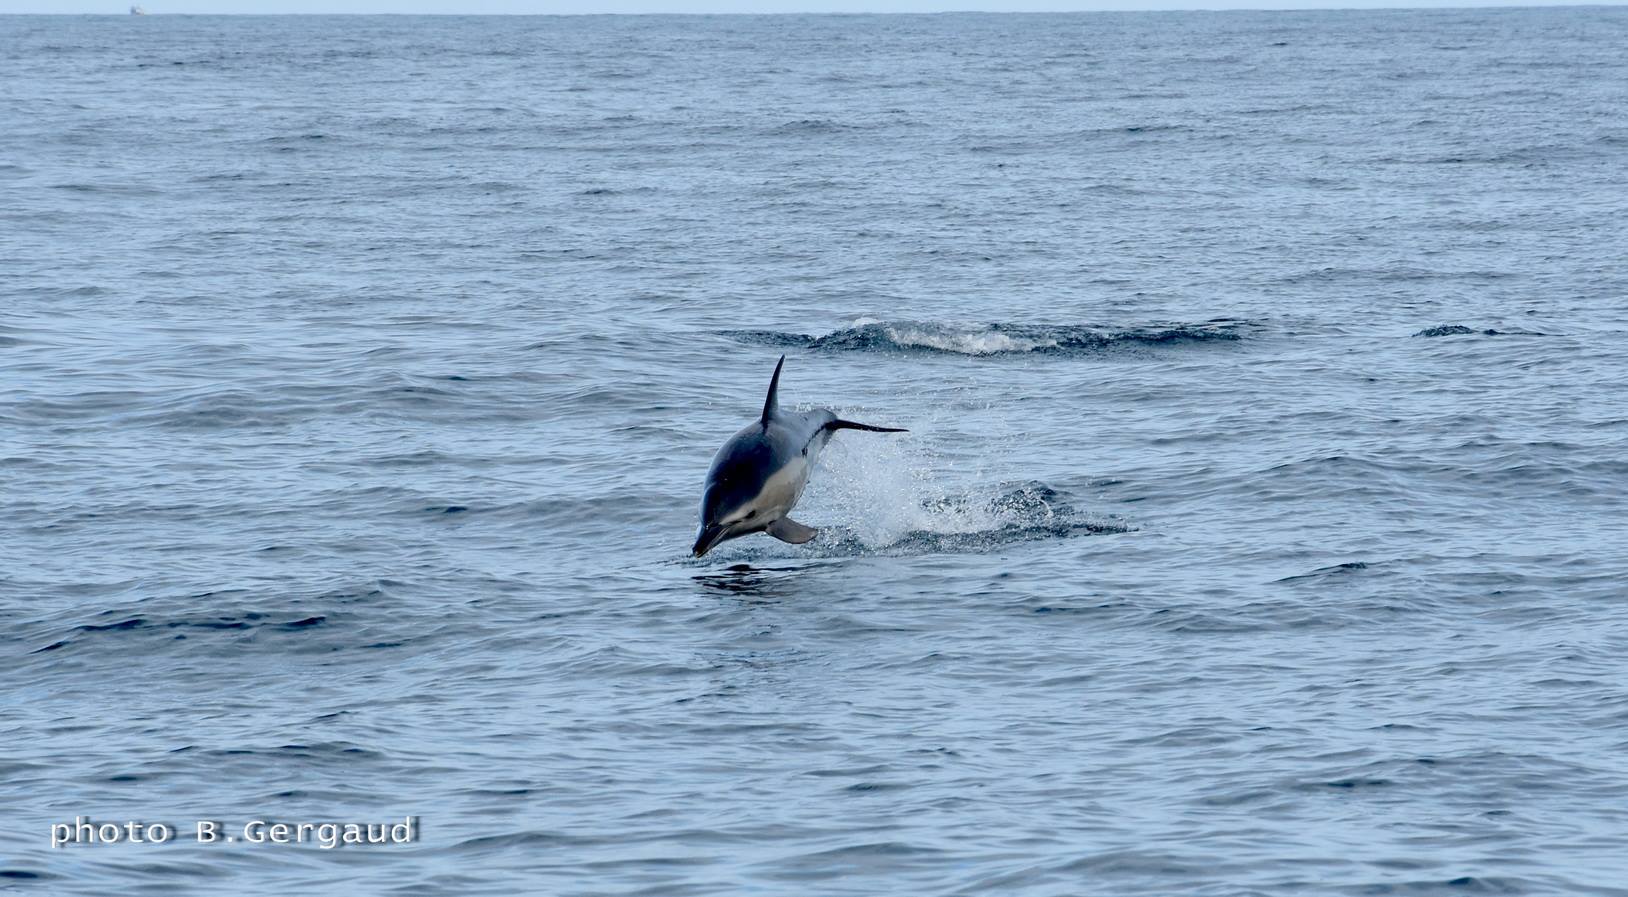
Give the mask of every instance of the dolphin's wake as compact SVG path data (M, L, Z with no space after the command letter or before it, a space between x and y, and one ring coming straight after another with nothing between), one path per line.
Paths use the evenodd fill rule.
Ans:
M924 352L979 356L1025 354L1068 354L1101 352L1119 348L1159 346L1181 343L1239 340L1250 323L1233 319L1216 319L1200 323L1171 323L1129 328L1074 325L1015 324L989 323L959 324L861 319L849 327L820 336L774 331L724 331L725 335L743 342L826 351Z
M741 542L722 550L722 555L734 561L800 558L814 559L865 556L900 556L991 551L1015 543L1082 536L1132 532L1136 527L1116 518L1097 518L1079 512L1059 492L1043 484L1030 482L985 498L968 495L947 497L912 507L889 505L883 514L832 524L822 512L819 537L806 545L790 546L769 541Z
M1002 489L991 497L966 494L937 497L914 505L887 505L881 513L826 527L820 539L806 546L808 556L831 557L862 555L900 555L981 552L1020 542L1132 531L1132 525L1113 518L1093 518L1078 511L1061 493L1042 483L1033 482Z

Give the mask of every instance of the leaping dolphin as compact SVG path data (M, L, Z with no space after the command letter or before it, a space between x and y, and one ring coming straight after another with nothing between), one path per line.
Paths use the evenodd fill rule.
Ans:
M781 412L776 395L785 358L783 354L775 369L760 418L742 429L724 444L714 457L706 478L700 512L700 529L693 547L694 557L701 557L721 542L761 531L789 544L802 544L814 538L818 531L786 517L799 500L819 452L836 430L849 429L883 432L905 432L901 429L876 426L840 419L828 408L802 412Z

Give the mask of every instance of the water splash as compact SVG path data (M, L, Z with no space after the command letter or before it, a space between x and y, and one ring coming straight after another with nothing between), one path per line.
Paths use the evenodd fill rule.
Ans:
M973 472L969 482L955 483L912 440L833 441L824 454L797 515L822 529L820 537L803 550L816 556L849 556L859 554L903 554L979 551L1014 542L1127 531L1132 527L1117 520L1092 518L1078 511L1064 493L1041 481L991 481L988 471Z

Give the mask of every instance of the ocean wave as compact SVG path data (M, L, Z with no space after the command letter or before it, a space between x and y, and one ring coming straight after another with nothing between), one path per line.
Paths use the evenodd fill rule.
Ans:
M89 623L75 626L71 633L32 652L38 654L56 651L101 633L120 633L137 631L158 632L174 630L224 630L245 631L259 629L286 632L294 632L320 626L327 622L326 615L299 615L296 611L276 616L260 612L247 612L240 614L226 614L210 616L185 616L169 619L156 619L150 616L135 615L107 623ZM123 616L117 611L105 611L102 616ZM174 635L174 639L185 639L185 633Z
M1477 334L1486 335L1500 335L1500 331L1493 329L1476 330L1467 326L1458 324L1445 324L1424 329L1412 334L1416 337L1434 337Z
M748 330L723 331L725 335L743 342L827 351L887 351L940 353L979 356L1022 354L1068 354L1101 352L1117 348L1217 341L1238 341L1250 323L1233 319L1214 319L1200 323L1172 323L1126 328L1115 328L1087 325L1056 325L991 323L957 324L926 322L885 322L861 319L849 327L819 336L778 331Z
M780 134L833 133L855 130L857 126L828 119L802 119L786 122L770 129L770 133Z
M1368 569L1369 565L1365 562L1357 561L1322 567L1303 574L1292 575L1278 579L1274 582L1281 584L1303 582L1314 582L1322 585L1335 578L1357 573Z

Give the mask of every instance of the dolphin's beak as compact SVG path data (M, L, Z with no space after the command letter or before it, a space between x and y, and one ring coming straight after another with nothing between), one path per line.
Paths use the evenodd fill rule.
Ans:
M714 547L725 535L726 528L716 523L703 525L700 530L692 550L694 556L698 558L703 556Z

